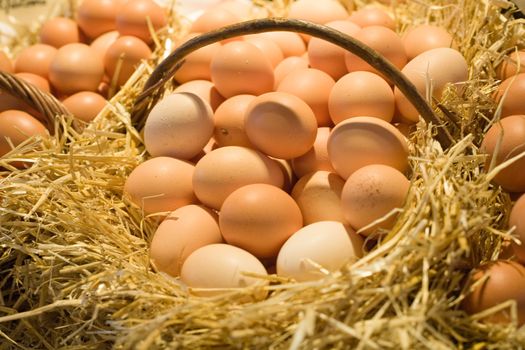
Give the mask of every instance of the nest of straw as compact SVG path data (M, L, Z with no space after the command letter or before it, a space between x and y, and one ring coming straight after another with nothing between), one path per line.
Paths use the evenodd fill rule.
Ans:
M154 217L146 217L135 207L123 199L123 185L129 173L146 158L139 130L132 125L130 111L146 80L165 53L160 45L153 60L142 65L96 120L81 131L76 131L69 117L57 115L55 122L64 131L46 139L31 139L0 160L0 312L0 349L62 349L264 348L317 349L348 348L371 349L441 349L460 348L515 349L525 345L525 331L517 329L517 322L506 325L490 325L478 321L483 315L468 316L459 307L467 291L465 283L472 268L483 262L497 258L505 241L511 238L506 226L511 202L509 196L489 182L497 170L483 171L484 157L477 148L485 130L492 124L495 107L490 97L496 85L495 68L505 54L523 41L523 23L512 19L506 9L512 4L506 1L427 0L408 1L394 9L401 31L410 23L433 23L444 26L456 35L460 49L470 63L470 79L460 95L449 89L436 107L456 142L445 150L434 140L435 128L421 121L411 138L411 187L407 202L394 228L379 244L362 259L316 282L295 283L270 275L270 295L266 300L247 303L245 295L253 292L247 289L212 298L191 297L179 281L152 270L148 257L148 244L159 221ZM262 3L277 12L286 8L287 2ZM22 160L29 166L23 169L15 169L10 163ZM495 308L506 308L515 314L516 304L508 303ZM182 32L184 28L173 25L173 30ZM368 1L356 1L359 7Z

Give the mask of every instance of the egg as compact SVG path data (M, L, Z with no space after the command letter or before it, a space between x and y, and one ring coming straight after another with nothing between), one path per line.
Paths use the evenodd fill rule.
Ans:
M249 105L253 100L256 97L252 95L236 95L223 102L216 110L214 116L214 138L219 146L241 146L251 148L253 147L246 134L245 129L245 113Z
M193 176L193 188L198 199L204 204L214 209L219 209L228 195L237 189L245 185L256 183L264 183L273 185L280 188L284 185L283 173L277 163L260 152L252 149L238 146L227 146L213 150L201 158L195 167L195 172Z
M298 180L293 189L291 195L298 205L303 216L303 222L305 226L320 221L335 221L347 224L341 206L341 194L345 181L335 173L327 171L316 171L303 176Z
M212 211L202 206L190 204L177 209L169 214L156 229L151 242L149 254L151 263L159 270L174 276L179 276L183 264L190 254L199 248L211 244L223 243L218 223L218 216Z
M284 180L282 188L286 193L290 193L297 179L293 171L290 160L281 159L275 158L273 158L269 157L277 163L281 170L283 174L284 178Z
M314 113L318 127L330 126L332 123L328 109L328 100L330 92L334 86L335 82L331 76L320 70L312 68L295 69L285 77L283 79L275 91L289 93L298 97L308 105Z
M406 171L408 167L408 145L405 137L391 124L381 119L373 117L353 117L338 124L332 131L328 139L327 147L330 160L335 170L343 179L347 179L350 175L362 167L373 164L381 164L390 166L402 172Z
M227 243L241 248L260 258L268 258L277 256L280 248L289 237L303 226L303 220L301 212L294 200L284 191L272 185L259 183L247 185L239 188L232 192L224 201L221 207L219 217L219 226L224 238Z
M217 50L221 47L221 43L213 43L190 53L184 57L184 62L174 75L174 78L180 83L184 83L193 80L211 80L211 71L210 67L211 61ZM199 33L191 33L183 38L180 43L181 44L199 35Z
M525 151L525 115L513 115L500 120L500 122L492 125L485 135L481 147L481 151L488 154L488 158L485 164L486 170L496 156L495 165L498 165L520 154ZM525 156L521 158L504 168L494 177L493 181L507 191L512 192L525 192L525 177L515 175L525 173ZM501 142L498 146L498 143L501 136ZM499 147L496 155L496 147Z
M16 97L12 95L7 92L0 92L0 112L12 109L16 110L20 110L28 113L38 119L42 119L44 117L27 103L23 99ZM19 78L25 82L33 85L44 92L50 93L50 86L48 81L40 76L32 73L25 73L15 73L14 76Z
M431 80L433 97L439 100L444 89L447 84L459 84L468 80L468 66L466 61L460 52L451 48L436 48L422 53L413 59L402 69L402 73L413 83L422 96L427 96L427 80ZM394 94L396 106L403 118L413 123L419 121L419 114L405 96L404 96L397 87L394 90ZM442 68L447 66L447 70Z
M50 19L49 19L43 23L39 31L40 42L54 47L59 48L67 44L76 43L80 42L80 36L78 27L76 22L70 18L60 17L55 17Z
M98 53L102 60L104 60L106 54L110 46L117 40L120 35L117 31L111 31L101 35L91 42L90 46L93 49Z
M180 207L197 202L192 187L192 178L195 168L193 164L173 158L167 157L156 157L145 161L139 165L131 172L126 180L124 187L124 195L133 203L141 208L145 214L149 214L161 212L169 212L177 209Z
M180 159L190 159L198 154L210 139L213 133L214 124L213 119L213 112L208 103L195 94L183 92L185 93L173 93L166 96L153 107L146 120L144 128L144 143L149 154L155 157L160 156L168 156Z
M374 26L382 26L394 30L396 26L395 22L391 16L387 13L381 9L376 7L366 7L353 12L348 19L361 27Z
M207 80L192 80L182 84L175 88L174 92L179 93L185 92L192 93L198 96L209 104L214 112L225 100L225 99L218 91L215 86L211 81Z
M357 232L367 235L374 233L378 229L391 229L398 215L391 215L385 220L370 227L373 222L384 217L395 209L402 208L407 196L410 185L410 181L405 176L405 175L396 169L382 164L373 164L361 168L352 173L345 183L341 193L341 203L343 214L353 228L357 230L365 230Z
M523 95L525 92L525 73L521 73L510 77L503 81L498 88L494 99L501 105L501 117L504 118L511 115L516 115L525 114L525 107L523 103Z
M210 7L215 9L220 8L228 11L237 16L241 20L246 20L250 19L258 14L265 14L266 10L263 8L258 6L254 6L251 2L247 2L242 0L221 0L215 5Z
M14 63L15 72L23 72L36 74L48 80L49 80L49 73L52 61L53 61L57 53L57 49L52 46L44 44L36 44L23 49L18 55Z
M211 62L211 79L217 89L221 95L227 98L240 94L246 94L259 95L273 90L274 81L273 66L263 53L254 45L247 42L239 41L234 41L225 44L217 50Z
M221 7L215 6L204 11L192 24L190 30L192 32L204 33L218 29L236 23L241 22L241 18L234 13L226 9ZM236 37L238 38L228 39L223 41L223 42L233 41L241 39L241 37Z
M373 25L363 28L354 35L354 38L360 41L371 48L375 50L396 67L400 69L404 67L407 62L407 57L405 49L401 39L396 32L386 27ZM345 56L345 62L348 72L361 71L367 71L379 74L379 72L362 59L352 53L346 51Z
M13 63L11 60L4 51L0 50L0 71L10 73L14 73L14 68Z
M36 136L45 137L49 135L48 131L42 123L32 116L25 112L16 110L8 110L0 113L0 158L12 150L11 144L15 147L19 145L31 137Z
M280 250L277 259L277 273L279 276L292 278L299 282L317 280L327 275L322 269L332 273L337 271L347 264L360 258L363 254L362 250L363 242L362 238L360 237L348 227L339 222L333 221L321 221L306 226L295 232L284 244Z
M116 30L116 22L115 22L119 5L123 1L105 0L83 0L77 8L77 14L76 18L78 25L81 29L89 38L94 39L103 34L111 31Z
M97 93L89 91L83 91L74 94L62 101L65 108L77 118L85 122L89 122L93 120L104 108L107 104L107 100Z
M525 73L525 53L524 49L519 51L514 51L507 56L505 56L503 60L497 69L497 74L500 79L504 80L517 74ZM517 69L519 64L519 70Z
M272 65L272 67L276 67L284 58L281 48L275 43L271 39L260 36L246 36L244 40L256 46L268 59Z
M289 159L297 157L307 152L313 145L316 137L317 129L317 122L314 114L311 108L305 102L295 95L283 92L271 92L256 97L250 104L246 112L245 127L246 133L251 143L264 153L270 156L283 159Z
M340 78L348 72L345 62L345 56L346 50L338 46L319 38L310 38L308 45L308 59L312 68L320 69L328 74L336 80ZM361 29L358 25L347 20L340 20L326 23L326 26L337 30L349 36L353 37Z
M409 29L402 37L403 43L407 54L408 60L411 60L423 52L438 48L451 48L453 43L453 38L451 34L447 32L444 28L432 25L422 24Z
M127 0L118 7L116 17L116 30L123 36L133 36L138 38L148 44L153 42L151 35L149 23L155 32L167 25L168 19L165 10L154 1L152 0Z
M274 69L274 88L276 89L280 83L288 74L297 69L308 68L308 61L300 57L295 56L291 56L283 59Z
M52 85L59 93L66 94L72 94L82 91L96 91L103 78L104 72L104 66L102 61L95 51L90 46L80 43L73 43L61 47L57 52L51 63L49 74L49 79Z
M284 57L285 58L293 56L300 56L304 54L306 50L306 46L300 35L294 32L280 31L270 31L257 34L254 34L254 36L259 36L270 40L278 45L282 52Z
M319 170L334 171L334 170L328 155L327 144L331 129L327 127L318 128L316 138L312 147L308 152L296 158L292 158L291 164L294 174L299 178L300 178L309 173L314 172Z
M513 251L521 264L525 263L525 195L521 195L517 201L514 204L511 211L509 221L509 228L515 227L514 235L520 240L520 244L513 242L511 246Z
M373 73L365 71L356 71L345 75L336 82L329 94L328 104L329 114L335 125L349 118L360 116L368 116L380 118L388 122L392 120L394 114L395 104L393 90L383 78Z
M472 314L478 313L507 301L514 300L517 306L517 321L519 326L525 323L525 295L523 291L525 288L525 267L514 261L509 261L499 260L491 262L485 264L476 269L472 275L470 283L474 286L472 286L471 293L467 295L462 303L462 307L467 313ZM490 323L510 323L511 319L510 309L506 308L481 319ZM477 282L484 278L482 283ZM472 284L477 283L476 287Z
M263 277L268 276L264 266L256 257L242 249L226 244L211 244L200 248L193 252L186 260L181 271L181 280L190 288L190 292L194 295L204 297L209 297L234 291L237 289L249 287L257 288L257 291L243 295L239 301L244 302L260 300L264 299L267 294L267 290L263 288L269 283ZM257 275L262 277L254 277L253 274Z
M114 79L115 74L118 78L116 83L120 86L123 85L131 76L136 70L141 61L150 58L152 52L145 42L138 38L133 36L120 36L107 50L104 59L104 66L109 77Z

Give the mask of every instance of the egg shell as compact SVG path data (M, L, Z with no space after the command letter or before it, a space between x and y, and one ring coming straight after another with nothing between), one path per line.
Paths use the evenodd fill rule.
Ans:
M525 114L525 106L523 102L523 96L525 92L525 72L508 78L501 83L495 95L495 99L501 106L501 117L504 118L511 115L516 115Z
M329 94L328 104L329 114L335 125L346 119L358 116L368 116L380 118L388 122L392 121L395 108L395 103L393 91L387 82L380 76L370 72L362 71L356 71L345 75L336 82Z
M167 273L173 276L179 276L182 266L184 262L190 254L199 248L210 244L223 243L218 223L218 216L212 211L202 206L192 204L178 208L167 216L158 227L155 232L151 242L149 254L151 263L159 270Z
M369 26L363 28L354 35L354 38L360 41L371 48L375 50L396 67L400 69L404 67L407 62L407 55L402 41L398 34L392 30L388 28L380 26ZM380 74L376 69L360 58L352 53L346 51L345 56L345 62L348 72L361 71L367 71Z
M329 156L332 164L335 170L343 179L347 179L353 172L364 166L374 164L381 164L391 166L402 172L406 171L408 167L408 145L405 137L391 124L381 119L373 117L353 117L338 124L332 131L328 139L327 147Z
M257 291L247 294L237 300L243 302L262 300L267 296L267 290L263 288L268 284L268 280L263 279L246 275L247 274L256 274L262 277L267 275L266 270L261 262L251 254L239 248L226 244L211 244L200 248L193 252L186 260L181 271L181 280L190 288L190 292L194 295L204 297L210 297L234 291L237 289L249 287L258 288Z
M277 163L281 170L283 174L284 178L284 182L282 188L286 193L290 193L297 180L297 179L293 171L290 160L269 157Z
M504 80L517 74L525 73L525 51L521 50L519 51L515 51L511 52L508 56L505 56L501 64L498 66L497 71L498 78ZM519 64L519 70L517 69Z
M85 122L89 122L93 120L103 109L107 104L107 100L97 93L88 91L82 91L74 94L62 101L65 108L70 112L77 118Z
M290 195L277 187L267 184L252 184L238 188L227 197L221 207L219 218L219 226L224 238L227 243L244 249L257 257L266 258L277 256L280 248L289 237L303 226L303 219L300 209Z
M362 231L362 229L388 214L393 210L402 207L405 201L410 186L410 182L403 173L394 168L385 165L377 164L373 164L361 168L355 171L346 181L341 194L341 202L343 214L353 228L364 235L369 235L373 233L378 229L391 229L398 215L390 216L385 220Z
M525 115L513 115L502 119L497 123L493 124L486 133L481 146L481 151L489 155L485 164L485 168L488 169L492 161L492 157L496 157L495 164L498 165L516 156L525 151ZM494 178L493 181L504 189L510 192L525 192L525 176L516 176L516 174L525 174L525 156L521 158L500 171ZM497 155L495 153L499 138L502 137Z
M149 20L154 31L157 31L167 25L168 20L165 10L154 1L152 0L128 0L120 5L117 9L116 20L116 28L119 33L124 36L134 36L149 44L153 41L148 23Z
M270 156L283 159L289 159L297 157L307 152L313 145L316 137L317 129L317 122L314 114L311 108L305 102L295 95L283 92L271 92L256 97L250 104L246 113L245 126L246 133L251 143L264 153Z
M378 26L382 26L390 29L395 30L396 25L394 20L388 13L377 7L369 6L355 11L350 15L349 20L363 28L366 27L375 25Z
M104 33L116 30L116 17L119 5L123 1L105 0L83 0L78 7L77 12L76 20L83 33L92 39L96 38Z
M520 244L513 242L511 243L512 250L518 259L521 264L525 263L525 195L521 195L518 200L514 204L510 214L509 223L509 228L515 227L514 235L516 236L520 242Z
M192 52L184 57L184 62L174 75L174 77L180 84L194 80L211 80L211 70L210 65L213 57L222 44L219 43L213 43ZM182 45L185 42L201 34L199 33L190 33L181 40L178 46Z
M198 96L209 104L213 111L217 109L219 105L223 103L225 99L218 91L215 86L211 81L207 80L192 80L182 84L175 88L174 92L179 93L185 92L192 93Z
M41 43L50 45L54 47L59 48L67 44L78 43L80 39L79 29L76 22L70 18L60 17L55 17L45 21L39 31L39 37Z
M411 60L423 52L438 48L450 48L453 44L453 38L451 34L447 32L444 28L432 25L423 24L411 28L402 36L403 43L407 54L408 60Z
M45 137L49 135L48 131L42 123L32 116L25 112L16 110L8 110L0 113L0 158L12 150L10 143L14 146L17 146L31 137L36 136L40 136Z
M274 88L276 89L280 83L288 74L297 69L308 68L308 61L301 57L295 56L291 56L286 58L285 58L275 67L274 72Z
M219 146L241 146L251 148L253 147L246 134L245 129L245 114L248 107L255 97L254 95L236 95L224 101L216 110L214 114L214 138Z
M14 63L14 68L15 72L23 72L36 74L48 80L49 80L49 73L52 61L53 61L57 53L57 49L52 46L44 44L36 44L23 49L18 55Z
M328 107L328 99L331 91L335 84L334 79L326 73L320 70L312 68L295 69L285 77L283 79L275 91L289 93L295 95L308 104L314 114L317 121L317 125L322 127L332 125Z
M190 32L204 33L208 32L236 23L241 22L241 18L239 16L225 8L217 6L215 6L204 11L191 25ZM222 43L230 42L232 41L241 40L242 36L239 37L223 40Z
M273 185L280 188L284 185L283 173L277 163L260 152L252 149L236 146L227 146L213 150L200 159L195 168L195 172L193 176L193 187L196 195L202 203L210 207L218 210L227 196L237 189L245 185L256 183L264 183Z
M285 58L280 47L270 39L260 36L254 36L250 35L245 37L244 40L254 45L261 50L271 63L274 68Z
M306 225L321 221L336 221L348 224L343 214L341 203L341 194L345 181L335 173L327 171L317 171L308 174L300 178L293 188L291 195L298 205L303 216L303 224Z
M326 276L319 268L325 269L329 272L335 272L347 264L362 257L362 252L363 240L350 228L339 222L333 221L321 221L305 226L293 234L284 244L280 250L277 259L277 273L279 276L292 278L299 282L317 280Z
M38 119L43 119L43 116L27 103L22 99L16 97L12 95L7 92L0 92L0 112L12 109L15 110L20 110L28 113ZM32 73L25 73L15 73L14 75L24 81L33 85L44 92L49 93L50 91L50 86L48 81L40 76Z
M254 36L258 36L269 39L275 43L279 46L283 54L284 58L295 56L299 56L303 55L306 51L306 46L304 42L299 34L293 32L279 31L273 31L269 32L254 34Z
M73 43L61 47L57 52L51 63L49 74L49 80L54 88L60 93L69 95L82 91L96 91L103 78L104 72L104 65L102 61L95 51L90 46L79 43Z
M259 95L273 90L274 80L273 68L270 62L262 52L254 45L250 43L241 41L234 41L225 44L217 50L211 62L211 79L214 84L221 95L227 98L240 94L246 94Z
M345 56L346 50L338 46L319 38L310 38L308 45L308 57L311 67L322 70L336 80L340 78L348 72L345 62ZM340 20L326 23L326 26L337 30L352 37L358 32L360 31L361 27L347 20Z
M422 96L426 96L427 79L430 79L433 89L433 95L436 99L440 100L443 90L448 83L455 84L463 82L468 79L468 66L466 61L460 52L451 48L436 48L422 53L407 63L402 72L415 86ZM419 113L396 86L394 93L396 107L404 118L415 123L419 120ZM447 66L447 70L442 68Z
M14 66L12 61L11 60L4 51L0 50L0 71L10 73L14 73Z
M495 306L510 300L515 300L517 305L518 326L525 324L525 293L522 292L525 288L525 267L514 261L508 261L500 260L485 264L476 269L472 275L470 283L474 283L482 278L487 278L473 289L472 293L467 295L462 303L462 307L468 314L474 314ZM482 319L483 321L491 323L511 323L510 308L506 308Z
M129 175L125 183L124 190L125 195L132 202L138 206L147 214L173 211L183 206L197 202L192 187L192 178L195 168L193 164L173 158L167 157L156 157L148 160L137 166Z
M102 60L104 60L106 54L110 46L117 40L120 35L121 34L117 31L111 31L101 35L91 42L90 46L93 49L98 53Z
M291 164L295 175L300 178L309 173L321 170L334 171L332 164L328 155L327 144L331 129L327 127L318 128L316 138L314 144L310 150L304 154L296 158L292 159Z
M124 35L126 36L121 36L108 48L104 57L104 65L108 76L113 79L116 74L118 74L117 84L120 86L124 84L131 76L135 71L141 61L150 58L152 52L146 43L137 37ZM121 62L120 69L119 68L119 61Z

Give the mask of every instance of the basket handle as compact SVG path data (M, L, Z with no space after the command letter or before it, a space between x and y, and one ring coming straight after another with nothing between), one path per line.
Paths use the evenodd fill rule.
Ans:
M393 82L415 107L425 121L438 126L436 138L443 148L447 148L453 143L453 138L442 124L432 109L415 87L401 72L401 71L377 52L361 42L339 31L329 27L301 20L282 18L266 18L242 22L228 26L194 37L177 48L158 65L147 81L140 95L136 98L131 115L133 124L139 128L143 127L148 112L152 105L159 100L164 86L173 76L182 63L185 56L198 49L218 41L242 35L253 34L270 31L291 31L306 34L323 39L340 47L356 55L365 61Z

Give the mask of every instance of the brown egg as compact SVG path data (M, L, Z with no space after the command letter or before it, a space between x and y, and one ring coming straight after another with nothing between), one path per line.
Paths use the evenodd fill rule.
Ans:
M82 91L96 91L103 78L104 72L104 66L102 61L95 51L87 45L78 43L73 43L61 47L57 52L51 63L49 74L49 79L53 87L59 92L63 94L72 94Z
M281 62L284 58L282 51L279 46L270 39L264 37L251 35L245 37L244 41L248 42L254 45L261 50L268 59L274 68Z
M396 169L382 164L373 164L361 168L352 173L344 185L341 195L341 203L343 214L353 228L359 231L398 208L402 208L406 198L410 184L409 180L400 172ZM397 215L390 215L386 220L367 228L360 233L367 235L374 233L378 229L390 229L395 222Z
M269 157L277 163L281 170L283 174L284 178L284 182L282 188L285 192L290 193L297 180L297 179L294 173L291 165L291 161L289 160L275 158Z
M183 206L197 202L192 187L192 178L195 167L190 163L170 157L157 157L148 160L136 167L130 174L125 182L124 191L124 195L132 202L141 208L145 214L150 214L160 212L167 212L175 210Z
M78 25L82 30L90 39L94 39L104 33L111 31L116 30L116 22L115 22L119 5L123 1L105 0L83 0L77 10L77 18L76 18Z
M14 110L8 110L0 113L0 158L12 150L11 144L16 147L31 137L36 136L40 136L44 137L49 135L48 131L41 122L27 113L22 111Z
M328 102L329 114L333 122L337 124L344 120L358 116L368 116L380 118L388 122L392 120L394 114L395 104L393 90L383 78L373 73L364 71L356 71L345 75L336 82L333 88L330 92Z
M511 115L516 115L525 114L525 106L523 102L523 96L525 92L525 73L521 73L510 77L503 81L498 88L495 98L498 103L501 104L501 117L504 118Z
M308 225L315 222L324 221L336 221L348 224L343 214L341 203L341 194L345 181L335 173L327 171L318 171L308 174L300 178L293 188L291 195L298 205L303 216L303 224Z
M375 50L388 60L395 66L400 69L404 67L407 62L407 55L402 41L398 34L392 30L381 26L369 26L362 29L353 36L358 40ZM349 72L360 71L367 71L379 74L376 69L357 56L349 52L345 52L345 63Z
M202 206L196 205L188 205L179 208L169 214L157 228L151 242L149 254L151 263L160 271L165 272L173 276L179 276L183 264L190 254L199 248L211 244L222 243L223 241L219 228L218 221L218 216L212 211Z
M519 199L514 204L510 215L509 224L509 228L515 227L514 235L516 235L519 240L521 244L514 243L513 241L511 246L513 251L521 264L525 263L525 195L521 195Z
M183 65L177 70L174 76L178 83L184 83L193 80L211 80L211 72L210 65L213 57L222 44L218 43L213 43L197 50L185 56ZM181 44L199 35L199 33L192 33L184 37L179 44Z
M149 20L154 30L157 31L167 25L167 16L165 10L152 0L128 0L118 7L116 18L116 28L121 35L126 36L134 36L149 44L152 42L152 39L148 23Z
M49 73L52 61L53 61L57 53L57 49L49 45L41 44L37 44L28 47L20 52L17 57L14 64L15 72L23 72L36 74L48 80L49 80Z
M497 71L498 78L504 80L517 74L525 73L525 51L522 50L518 51L514 51L507 56L505 56L501 64L498 66ZM518 64L520 68L518 72Z
M275 91L289 93L298 97L308 104L314 113L318 126L322 127L332 125L332 121L328 109L328 100L330 93L335 83L334 79L326 73L320 70L312 68L295 69L285 77L283 79Z
M103 109L107 104L107 100L97 93L89 91L83 91L74 94L62 101L65 108L70 112L77 118L85 122L89 122L93 120Z
M272 90L274 83L274 77L272 64L256 46L247 42L239 41L234 41L225 44L216 52L211 62L211 79L214 84L221 95L227 98L240 94L246 94L259 95Z
M270 32L266 32L253 35L258 36L269 39L275 43L279 46L282 52L284 57L299 56L305 53L306 49L306 45L299 34L293 32L279 31L274 31Z
M145 42L138 38L133 36L121 36L108 48L104 60L105 69L109 77L113 78L117 73L118 75L117 82L119 86L123 85L132 75L141 61L150 58L152 52ZM120 68L118 71L119 63L121 62Z
M366 7L353 12L349 18L349 20L355 23L361 27L376 26L382 26L394 30L396 26L395 22L391 16L386 12L379 8L375 7Z
M39 31L40 42L54 47L59 48L67 44L76 43L80 41L79 29L76 22L70 18L60 17L56 17L47 20L42 26Z
M178 93L187 92L192 93L197 95L210 104L213 111L217 109L219 105L223 103L225 99L218 91L215 86L211 81L207 80L191 80L177 87L174 91Z
M274 186L266 184L252 184L241 187L230 194L225 200L221 208L219 219L219 224L223 237L227 243L241 248L260 258L268 258L277 256L280 248L289 237L303 226L303 220L301 212L294 200L284 191Z
M280 83L288 74L297 69L308 68L308 61L300 57L294 56L289 57L285 58L275 67L274 72L274 88L276 89Z
M214 131L214 138L219 146L241 146L251 148L253 147L246 134L245 129L245 113L249 105L253 100L256 97L252 95L236 95L226 100L219 106L215 112L214 117L215 130Z
M413 58L426 51L437 48L452 48L453 38L444 28L436 26L423 24L414 27L408 30L403 36L402 40L407 54L408 60L412 60Z
M344 179L346 179L357 170L367 165L376 164L381 164L390 166L402 172L406 171L408 167L408 146L405 137L391 124L381 119L373 117L353 117L338 124L332 131L328 140L328 153L332 164L337 173Z
M227 146L213 150L200 159L195 168L195 172L193 178L193 187L196 195L203 204L215 209L220 209L221 205L228 195L237 189L245 185L256 183L266 183L281 188L284 181L282 171L276 162L263 154L255 150L243 147L235 146Z
M13 73L14 71L14 66L12 62L5 52L1 50L0 51L0 71L6 72L9 73Z
M525 323L525 293L522 292L525 288L525 268L516 262L510 261L498 260L483 265L476 269L471 278L471 283L473 284L483 278L487 278L482 283L478 283L471 293L466 296L462 304L462 308L469 314L475 314L510 300L515 300L517 305L517 321L519 326ZM483 321L491 323L508 323L512 320L509 307L483 318Z
M241 22L241 18L239 18L236 14L229 11L227 9L216 6L203 12L193 23L190 29L190 32L204 33L227 26L236 23ZM241 37L230 39L222 41L225 42L233 41L241 39Z
M6 92L0 92L0 112L12 109L16 110L20 110L28 113L38 119L42 119L42 115L32 107L27 104L24 100L13 96ZM22 79L24 81L33 85L43 91L43 92L50 93L50 86L48 81L40 76L35 74L21 72L23 73L16 73L15 76Z
M487 170L493 158L496 155L495 164L498 165L516 156L525 151L525 115L513 115L500 120L500 122L492 125L485 135L484 139L481 146L481 151L487 153L489 156L485 164ZM500 171L494 178L494 182L510 192L525 192L525 177L516 175L525 173L525 156L521 158ZM501 138L497 155L495 153L499 138Z
M212 136L214 127L213 116L213 112L208 103L198 96L194 94L185 92L181 93L176 92L166 96L152 108L146 120L144 128L144 144L149 154L155 157L160 156L167 156L187 160L196 156L208 142Z
M324 71L337 80L348 72L345 62L345 56L346 50L340 47L319 38L311 38L308 44L308 57L311 67ZM347 20L340 20L326 23L327 26L340 31L345 34L353 37L361 29L358 25Z
M265 267L256 257L242 249L226 244L211 244L200 248L193 252L186 260L181 271L181 279L190 289L191 294L203 297L210 297L235 291L237 289L249 287L260 288L255 292L248 293L235 300L246 302L260 300L264 299L267 295L267 290L263 288L268 284L268 279L253 277L253 274L263 277L267 275Z
M334 171L328 155L327 144L330 133L330 127L322 127L318 128L316 138L314 144L310 150L304 154L296 158L291 161L293 171L298 178L300 178L309 173L321 170Z
M90 45L92 49L96 50L102 60L104 59L107 52L110 46L117 40L120 35L117 31L111 31L106 33L105 33L96 38Z
M255 6L250 2L235 0L222 0L215 5L210 6L215 9L220 8L228 11L237 16L240 21L248 20L250 19L259 13L265 14L265 9L259 6Z

